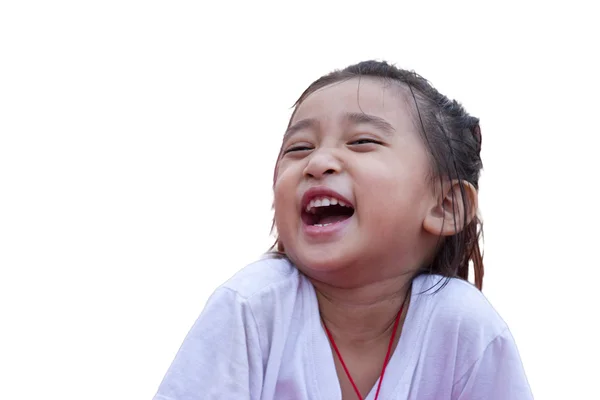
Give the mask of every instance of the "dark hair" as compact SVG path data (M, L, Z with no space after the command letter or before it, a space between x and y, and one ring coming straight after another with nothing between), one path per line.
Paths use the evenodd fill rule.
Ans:
M443 177L458 181L465 209L469 209L463 181L470 182L477 190L482 163L480 156L481 144L481 133L478 119L468 114L456 100L451 100L437 91L428 81L413 71L402 70L385 62L373 61L365 61L325 75L312 83L302 94L294 105L294 111L290 119L290 124L298 107L309 95L322 88L335 83L355 78L368 77L399 83L407 88L407 92L414 101L416 122L432 160L432 179ZM481 290L484 272L482 252L479 245L479 240L483 233L481 218L477 215L467 224L465 211L463 224L464 228L457 234L447 237L440 237L437 251L431 263L423 267L419 272L437 274L447 277L457 277L468 281L470 261L473 265L475 286ZM272 248L282 252L283 248L278 239ZM454 221L456 226L456 209L453 209Z

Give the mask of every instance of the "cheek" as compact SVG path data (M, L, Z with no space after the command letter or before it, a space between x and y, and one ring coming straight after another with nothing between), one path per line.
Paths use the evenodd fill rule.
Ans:
M296 208L296 185L289 175L284 173L280 173L275 182L274 189L274 216L277 229L280 234L285 234L284 230L292 224Z
M374 226L379 226L383 229L396 229L393 227L401 224L410 229L418 227L422 221L427 205L431 199L429 187L426 180L426 174L416 168L412 170L405 168L396 169L387 167L380 169L378 173L365 176L361 179L364 183L360 189L360 205L361 215L365 215Z

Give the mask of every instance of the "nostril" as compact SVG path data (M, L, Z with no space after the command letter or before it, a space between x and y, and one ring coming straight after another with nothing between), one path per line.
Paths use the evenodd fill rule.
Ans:
M313 178L317 178L317 176L320 176L334 174L337 172L333 169L329 169L321 173L317 174L309 172L305 172L305 175L308 177Z

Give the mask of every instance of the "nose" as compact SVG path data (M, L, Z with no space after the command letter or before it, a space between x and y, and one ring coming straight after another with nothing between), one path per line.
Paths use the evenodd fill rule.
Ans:
M309 178L320 179L327 175L335 174L341 172L342 168L342 164L331 149L325 149L324 148L313 151L304 170L304 176Z

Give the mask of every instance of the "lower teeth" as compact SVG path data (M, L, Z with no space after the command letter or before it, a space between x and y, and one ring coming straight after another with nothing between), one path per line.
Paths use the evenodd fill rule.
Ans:
M327 226L333 224L331 223L327 223L325 224L314 224L314 226L322 227Z

